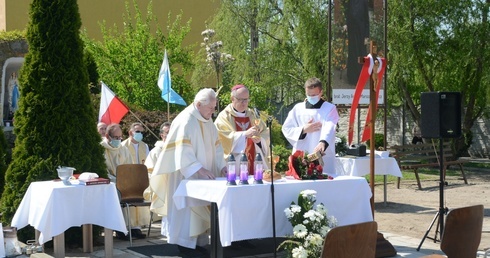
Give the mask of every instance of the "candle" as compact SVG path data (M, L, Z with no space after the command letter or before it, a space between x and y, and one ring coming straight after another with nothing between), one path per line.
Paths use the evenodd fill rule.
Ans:
M242 170L240 173L240 180L243 181L248 181L248 171L246 170Z
M255 180L262 180L263 178L263 170L256 170L254 176L255 174Z
M236 172L234 171L230 171L229 170L227 179L229 182L237 180L236 179Z

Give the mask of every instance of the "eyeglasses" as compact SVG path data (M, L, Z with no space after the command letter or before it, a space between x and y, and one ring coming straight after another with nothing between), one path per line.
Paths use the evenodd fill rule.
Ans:
M146 132L142 131L133 131L136 133L140 133L144 134Z
M250 99L248 98L240 98L234 97L237 101L242 103L249 102Z
M110 136L111 139L120 140L122 139L122 136Z

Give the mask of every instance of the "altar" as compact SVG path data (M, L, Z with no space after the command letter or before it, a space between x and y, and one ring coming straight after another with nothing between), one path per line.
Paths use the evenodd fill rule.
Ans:
M12 220L11 226L20 229L29 224L41 233L38 240L41 245L50 240L54 237L54 247L55 257L64 257L65 250L64 245L64 231L71 227L84 225L84 251L90 252L93 247L91 229L91 225L93 224L105 227L105 251L106 257L112 257L113 249L113 230L120 231L126 233L127 231L115 185L113 183L107 184L86 186L77 184L71 185L64 185L62 181L52 181L32 182L24 196Z
M246 185L228 186L225 179L221 180L185 180L181 182L173 196L175 204L178 209L195 206L206 206L213 202L216 206L219 225L219 239L222 246L230 246L232 241L260 238L273 237L271 184L267 183L260 185ZM373 220L370 204L371 191L366 180L361 177L341 176L333 180L288 180L284 179L274 182L275 210L275 224L276 236L286 236L292 234L292 228L283 211L293 202L297 203L298 194L303 190L311 189L317 191L317 199L316 204L323 203L327 210L328 215L336 218L340 226Z

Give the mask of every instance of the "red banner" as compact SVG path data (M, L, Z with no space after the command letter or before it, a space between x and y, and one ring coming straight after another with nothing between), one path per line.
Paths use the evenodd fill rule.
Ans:
M364 63L357 83L353 100L351 107L349 122L348 135L348 144L351 145L352 144L354 128L354 124L356 113L359 103L360 98L364 87L369 78L373 71L374 61L371 55L366 56L368 57L364 57ZM386 61L382 58L378 58L381 64L377 71L378 77L376 88L376 101L378 99L383 76L386 66ZM362 137L362 142L366 141L369 137L370 133L370 128L369 123L371 115L368 110L364 131ZM378 100L376 102L376 109L378 104Z

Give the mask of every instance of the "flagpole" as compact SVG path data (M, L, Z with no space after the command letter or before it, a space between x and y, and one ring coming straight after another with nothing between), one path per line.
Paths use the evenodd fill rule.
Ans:
M142 122L140 118L134 113L129 109L129 112L144 126L148 132L149 132L158 140L160 140L160 138L152 131L148 128L144 122Z
M170 122L170 104L169 106L170 102L170 91L168 92L167 101L167 122Z

